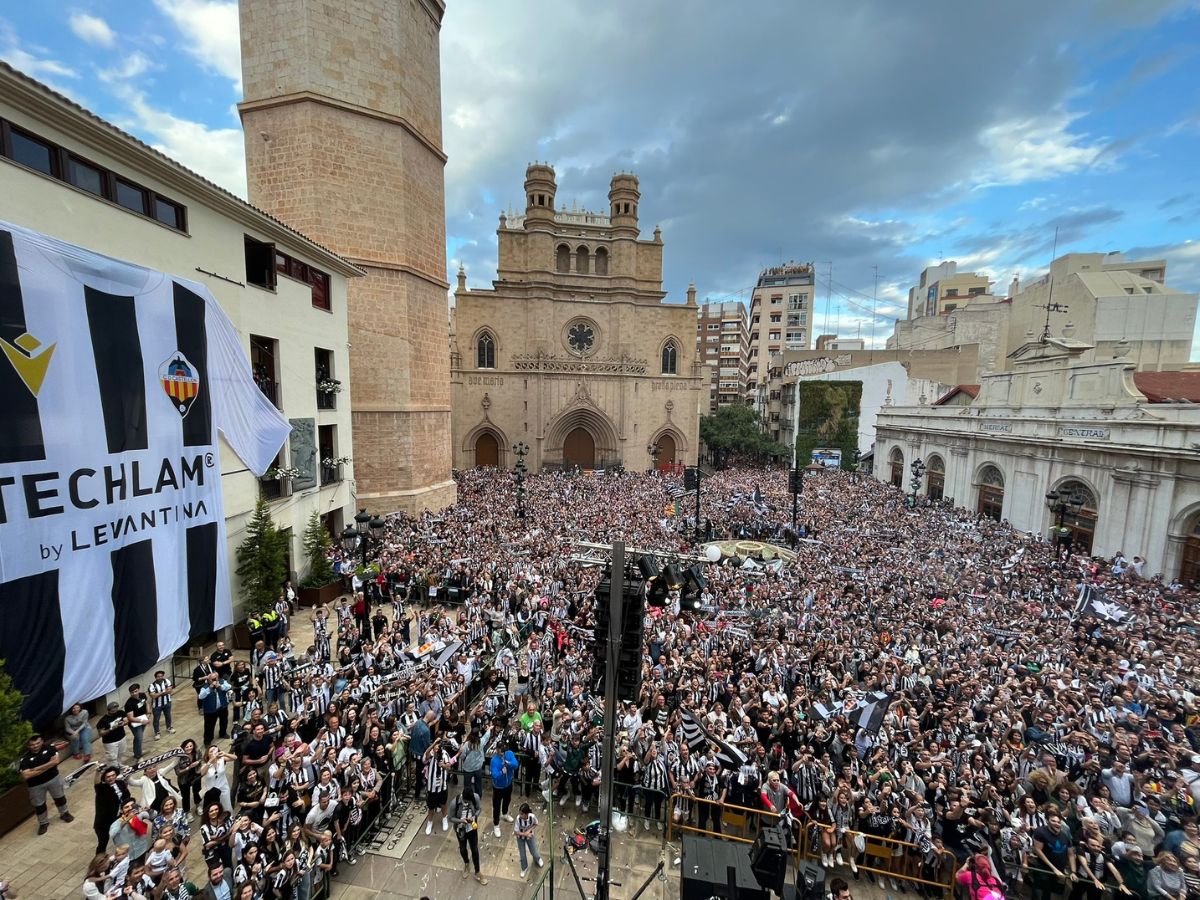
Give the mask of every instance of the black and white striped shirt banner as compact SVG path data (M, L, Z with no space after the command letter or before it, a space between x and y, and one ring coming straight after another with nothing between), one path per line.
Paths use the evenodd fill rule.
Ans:
M149 669L193 638L208 635L232 621L217 428L251 471L262 475L286 439L291 426L257 388L238 333L206 287L103 256L0 221L0 404L6 421L0 431L0 639L0 656L25 699L23 715L41 725L73 705L99 697Z

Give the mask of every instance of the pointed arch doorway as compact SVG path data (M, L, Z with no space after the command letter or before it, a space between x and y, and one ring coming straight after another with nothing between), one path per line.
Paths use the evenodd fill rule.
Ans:
M563 456L564 464L568 466L578 466L584 469L595 468L595 441L589 431L582 427L576 427L567 434L563 446Z
M495 468L499 466L499 445L495 436L488 432L483 432L477 439L475 447L475 463L477 467L491 467Z
M676 458L677 449L674 437L668 433L663 433L657 440L659 451L657 462L658 468L668 468L674 465Z

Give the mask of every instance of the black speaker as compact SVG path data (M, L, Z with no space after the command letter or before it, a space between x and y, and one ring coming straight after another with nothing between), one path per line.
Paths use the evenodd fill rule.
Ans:
M687 467L684 473L684 487L685 491L691 492L696 490L698 486L698 473L696 469L692 467Z
M795 889L797 900L822 900L825 896L826 873L824 867L815 861L806 859L802 861L797 876Z
M786 835L780 826L762 827L751 849L750 859L752 870L759 884L763 887L782 895L787 869L787 857L788 851Z
M749 863L749 855L744 844L734 844L721 840L685 834L682 843L680 882L680 900L708 900L715 897L724 900L769 900L769 893L759 885Z
M801 470L793 469L789 471L789 478L788 487L789 493L796 494L803 493L803 478Z

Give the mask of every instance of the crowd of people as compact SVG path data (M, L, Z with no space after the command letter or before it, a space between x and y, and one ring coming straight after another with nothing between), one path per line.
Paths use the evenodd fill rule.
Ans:
M371 570L339 557L351 591L333 607L299 612L281 595L279 627L242 661L222 645L198 665L191 684L175 685L163 673L98 723L106 761L95 773L97 855L86 876L83 894L180 899L201 888L217 898L311 898L355 856L356 836L394 797L412 790L426 807L424 834L455 831L466 876L480 879L479 829L511 834L523 875L544 862L535 831L548 802L587 812L599 802L604 710L593 676L591 635L602 568L573 542L622 540L634 548L698 556L697 530L718 540L773 536L795 550L785 564L747 566L737 556L706 566L698 604L674 601L647 614L640 698L619 708L614 795L626 827L661 830L668 821L719 833L748 810L779 814L837 878L874 877L895 888L933 892L956 877L973 899L1021 894L1099 898L1103 892L1176 900L1200 897L1200 741L1194 596L1178 584L1117 560L1094 559L962 509L929 502L910 509L897 488L832 470L807 480L798 531L785 530L793 512L785 472L731 469L704 480L700 523L669 514L669 479L643 474L546 474L526 479L525 518L515 518L510 473L480 470L459 474L459 503L437 514L390 518ZM119 766L128 728L140 754L171 741L171 703L198 703L205 722L203 744L189 736L157 763L123 777ZM47 788L43 760L29 768L45 825ZM90 753L78 715L67 719L76 755ZM686 720L702 723L704 741L688 740ZM1079 600L1104 596L1109 618Z

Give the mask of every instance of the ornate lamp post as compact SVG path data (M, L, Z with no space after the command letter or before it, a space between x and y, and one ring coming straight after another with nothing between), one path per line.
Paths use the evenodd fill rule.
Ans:
M516 517L523 519L526 515L524 503L526 494L524 485L527 469L524 459L530 449L528 445L523 442L519 442L513 445L513 453L518 458L514 467L516 475Z
M918 492L921 485L922 480L927 468L926 464L921 459L914 459L911 465L912 476L910 480L910 485L912 489L910 497L910 507L916 509Z
M1083 497L1076 493L1069 495L1052 489L1045 496L1047 507L1056 518L1055 530L1056 534L1055 542L1057 546L1069 546L1071 542L1070 530L1065 527L1065 517L1068 512L1074 516L1078 515L1082 508L1085 501Z
M381 518L370 515L364 507L354 517L354 525L348 526L341 535L342 545L346 552L352 554L357 547L361 554L361 565L365 570L367 563L367 555L371 545L379 543L385 524Z
M647 446L646 450L648 455L651 459L651 471L657 470L657 461L660 454L660 446L656 443L652 443Z

